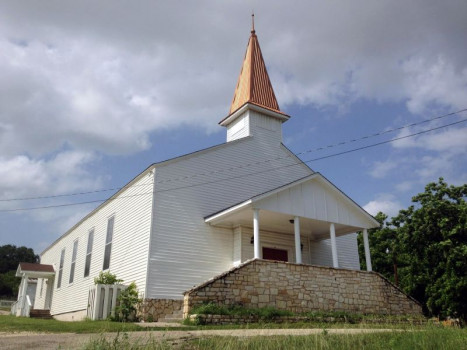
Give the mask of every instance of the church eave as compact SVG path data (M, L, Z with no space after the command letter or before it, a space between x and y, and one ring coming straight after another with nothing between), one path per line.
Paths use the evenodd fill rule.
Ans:
M218 124L222 126L226 126L228 125L242 114L248 109L250 109L262 113L280 120L284 122L290 119L290 116L280 111L275 110L250 101L243 104L243 105L220 121Z

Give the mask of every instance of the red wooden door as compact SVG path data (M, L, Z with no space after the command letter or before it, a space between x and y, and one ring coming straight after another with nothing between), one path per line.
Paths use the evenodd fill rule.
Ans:
M281 261L287 262L288 260L288 251L286 250L271 248L263 247L262 251L263 255L263 259Z

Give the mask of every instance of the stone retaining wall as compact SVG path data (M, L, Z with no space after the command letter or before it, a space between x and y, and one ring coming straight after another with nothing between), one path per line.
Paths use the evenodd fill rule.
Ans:
M188 317L190 310L196 305L211 302L221 305L241 305L248 308L258 308L271 306L281 310L288 310L294 313L301 313L311 311L339 311L367 314L418 315L422 313L421 305L379 274L371 272L306 265L255 259L249 261L218 276L184 293L184 318Z
M144 299L139 307L138 318L147 321L155 322L159 320L164 319L171 316L178 316L181 320L182 314L183 304L183 300L165 299Z

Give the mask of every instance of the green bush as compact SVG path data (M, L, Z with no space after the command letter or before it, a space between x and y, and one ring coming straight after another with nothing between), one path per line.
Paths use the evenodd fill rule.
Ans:
M126 322L136 317L137 305L142 301L139 297L137 287L135 283L136 282L132 282L126 289L121 292L117 299L118 303L116 307L116 319L123 322Z
M116 284L123 282L123 280L117 278L115 274L113 274L108 271L104 272L102 270L99 274L99 276L94 278L94 282L96 285L99 284L111 285Z
M193 314L206 314L221 315L244 316L255 316L261 319L265 320L269 320L273 319L277 317L286 316L291 316L294 314L292 312L285 310L279 310L273 307L255 308L246 308L240 305L234 305L224 306L209 302L209 303L200 305L193 307L190 313Z

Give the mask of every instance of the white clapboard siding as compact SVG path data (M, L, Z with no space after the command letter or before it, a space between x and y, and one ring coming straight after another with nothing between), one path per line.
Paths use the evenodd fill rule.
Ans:
M259 208L289 214L293 216L298 216L310 218L322 221L331 222L349 226L370 228L374 226L374 220L367 213L360 209L347 197L334 187L330 185L319 175L318 175L306 181L280 191L259 201L256 205Z
M298 161L277 139L269 140L264 137L247 137L233 142L156 166L156 180L154 210L154 221L151 242L147 296L153 298L182 298L182 293L194 286L232 267L234 263L234 235L232 229L215 228L205 223L204 218L214 213L259 194L313 173L310 169ZM281 157L281 159L267 162L264 161ZM299 165L285 167L295 163ZM175 178L179 181L167 181Z
M233 141L237 139L243 138L247 136L250 136L250 119L249 119L247 114L246 113L244 114L238 118L227 127L227 142Z
M295 239L293 234L280 233L260 230L260 242L261 252L263 247L287 250L288 252L288 262L296 263L295 244ZM248 227L241 227L242 235L242 262L254 258L254 245L250 243L253 235L253 230ZM303 244L302 257L302 263L306 264L310 264L309 245L309 239L305 236L301 234L301 244Z
M56 272L51 310L52 315L87 309L88 288L94 284L94 277L98 276L103 267L104 251L108 217L115 216L110 265L109 271L115 274L126 283L135 281L140 291L144 293L144 288L146 284L148 252L151 220L153 181L154 176L150 171L146 171L128 185L130 187L117 194L115 198L102 205L64 235L41 254L41 264L54 264ZM94 239L89 277L83 277L84 273L88 233L94 227ZM78 238L78 247L74 279L71 285L69 281L73 243ZM61 288L57 289L58 270L61 251L64 247L66 249ZM45 298L45 289L40 300L43 306Z
M356 233L353 233L337 237L336 238L337 251L339 267L360 270L357 237ZM330 238L325 240L315 241L311 241L310 248L311 254L310 259L310 263L314 265L333 266Z
M274 140L274 142L282 142L282 122L279 120L254 111L249 111L250 119L250 134L257 138L268 140Z
M252 110L246 110L244 113L227 126L227 142L249 136L253 136L257 138L262 138L278 143L282 142L282 121Z

